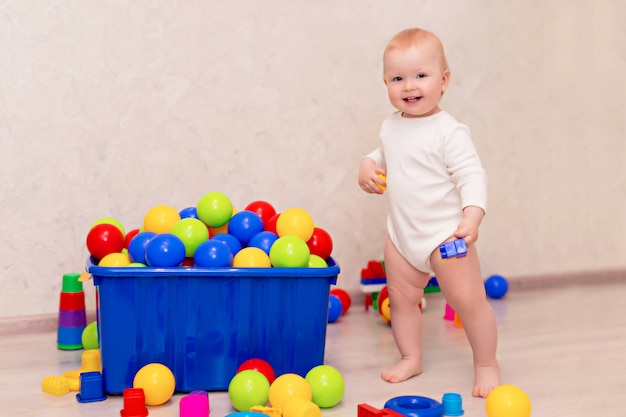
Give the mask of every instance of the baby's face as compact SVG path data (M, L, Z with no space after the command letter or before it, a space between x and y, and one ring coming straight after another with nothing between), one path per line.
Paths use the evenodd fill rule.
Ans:
M388 90L388 94L391 104L403 113L404 117L425 117L436 113L440 110L438 105L442 94L448 86L449 71L444 68L441 52L434 43L428 42L420 45L402 49L395 49L387 51L384 58L384 80Z

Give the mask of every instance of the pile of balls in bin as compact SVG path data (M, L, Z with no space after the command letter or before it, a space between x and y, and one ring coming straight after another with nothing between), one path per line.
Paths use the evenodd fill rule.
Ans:
M286 267L290 268L327 267L333 248L332 238L326 230L316 226L311 215L302 208L289 208L279 213L271 204L265 201L253 201L240 211L235 210L229 197L219 191L205 193L194 206L178 210L168 205L159 205L152 208L146 213L141 226L126 233L121 223L116 218L106 217L96 220L92 225L86 237L86 246L93 260L98 266L113 267L177 267L182 266L252 268Z

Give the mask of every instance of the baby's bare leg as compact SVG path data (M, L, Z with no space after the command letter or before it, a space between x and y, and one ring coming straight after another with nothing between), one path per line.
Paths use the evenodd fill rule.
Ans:
M442 260L439 255L439 251L435 251L431 257L431 263L440 286L450 306L459 314L469 341L473 351L475 378L472 395L482 397L486 397L488 393L500 384L500 371L498 362L496 358L497 338L497 327L494 313L490 305L487 301L477 253L475 246L470 246L466 257L458 259Z
M385 264L390 304L392 333L401 355L400 361L383 371L380 377L389 382L400 382L422 373L422 348L421 343L422 319L419 304L423 295L423 289L428 283L429 275L417 270L408 263L397 250L388 237L385 246Z

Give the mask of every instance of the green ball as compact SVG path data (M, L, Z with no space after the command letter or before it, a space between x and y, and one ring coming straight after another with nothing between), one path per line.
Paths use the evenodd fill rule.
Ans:
M193 257L198 246L209 239L209 235L207 227L201 220L194 218L184 218L177 222L173 227L171 233L180 238L185 247L185 257Z
M88 350L93 349L98 349L99 347L98 335L97 322L92 322L85 327L82 334L81 339L84 349Z
M203 223L212 228L215 228L223 226L229 221L233 213L233 206L231 201L225 194L218 192L210 192L201 197L201 198L197 204L196 209L198 217Z
M321 257L317 255L313 254L311 254L308 263L308 267L311 268L327 268L328 266L327 262Z
M233 407L239 411L249 411L252 406L264 406L267 404L269 397L270 384L267 378L261 373L255 370L243 370L235 375L232 379L229 385L228 390L229 397Z
M320 365L313 368L306 374L305 379L310 385L312 393L312 401L321 408L329 408L334 406L340 402L344 394L345 386L343 377L339 371L332 366L324 365Z
M281 267L298 268L307 267L310 257L310 250L307 244L301 238L294 236L284 236L278 238L271 246L269 255L271 263L274 267Z
M124 237L125 235L125 230L121 222L114 218L110 217L104 217L99 219L92 223L90 229L97 225L102 224L110 224L116 226L121 232Z

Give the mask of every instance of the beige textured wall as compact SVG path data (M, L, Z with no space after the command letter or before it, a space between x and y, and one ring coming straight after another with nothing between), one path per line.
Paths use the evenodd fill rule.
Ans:
M305 207L335 238L335 256L342 267L342 287L357 292L360 268L370 259L380 259L384 235L385 200L363 194L355 182L359 158L376 145L379 123L391 111L381 79L381 52L388 38L405 27L422 26L438 33L446 45L454 77L442 106L471 127L490 180L490 209L479 241L484 274L500 273L510 277L572 271L625 268L625 190L626 74L626 3L619 1L495 1L418 0L341 2L333 1L139 1L105 0L94 2L45 0L0 1L0 223L0 316L56 312L62 273L80 270L86 257L84 239L91 222L103 216L117 217L129 229L137 227L148 209L161 203L181 208L193 205L207 191L225 191L239 208L258 198L272 202L279 209Z

